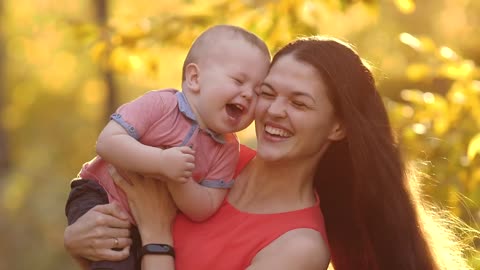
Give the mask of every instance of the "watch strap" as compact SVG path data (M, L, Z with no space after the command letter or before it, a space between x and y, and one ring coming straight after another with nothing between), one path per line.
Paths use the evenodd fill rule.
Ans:
M162 255L169 255L175 258L175 254L174 249L172 246L165 244L147 244L143 246L140 254L140 258L141 258L145 255L149 254Z

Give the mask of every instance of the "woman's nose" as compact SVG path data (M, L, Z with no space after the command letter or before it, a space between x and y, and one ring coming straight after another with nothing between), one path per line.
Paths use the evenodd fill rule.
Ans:
M276 99L272 101L268 109L268 113L272 116L277 117L286 117L287 113L286 112L286 108L287 108L285 104L281 99L277 98Z

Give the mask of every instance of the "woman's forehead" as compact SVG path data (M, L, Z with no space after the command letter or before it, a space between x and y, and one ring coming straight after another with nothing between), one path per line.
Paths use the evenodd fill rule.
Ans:
M265 81L267 83L279 88L283 88L316 89L325 85L319 72L311 65L297 59L292 55L285 55L276 60L276 61L272 66Z

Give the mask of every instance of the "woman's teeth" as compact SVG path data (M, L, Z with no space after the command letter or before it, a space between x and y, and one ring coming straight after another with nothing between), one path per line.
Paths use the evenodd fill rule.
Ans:
M265 131L268 133L272 135L283 137L288 137L292 135L290 132L284 130L279 128L275 128L270 126L265 126Z

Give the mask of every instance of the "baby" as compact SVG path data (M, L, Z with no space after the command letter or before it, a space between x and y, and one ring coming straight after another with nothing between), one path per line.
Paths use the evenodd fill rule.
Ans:
M208 29L195 40L184 62L182 78L182 92L172 89L151 91L119 108L99 136L96 147L98 155L92 160L84 164L78 178L73 180L71 185L72 189L66 207L69 225L96 205L112 202L117 202L130 216L130 222L136 224L130 213L127 198L121 189L116 186L108 172L108 167L110 163L120 170L131 171L157 178L168 183L168 187L173 199L180 211L194 221L202 221L213 215L223 201L228 189L233 183L233 178L239 152L239 143L234 133L247 127L253 120L257 89L267 74L270 62L270 54L264 42L252 33L238 27L226 25L219 25ZM92 262L92 269L134 269L137 255L131 252L130 257L122 262ZM118 240L114 239L113 248L118 247Z

